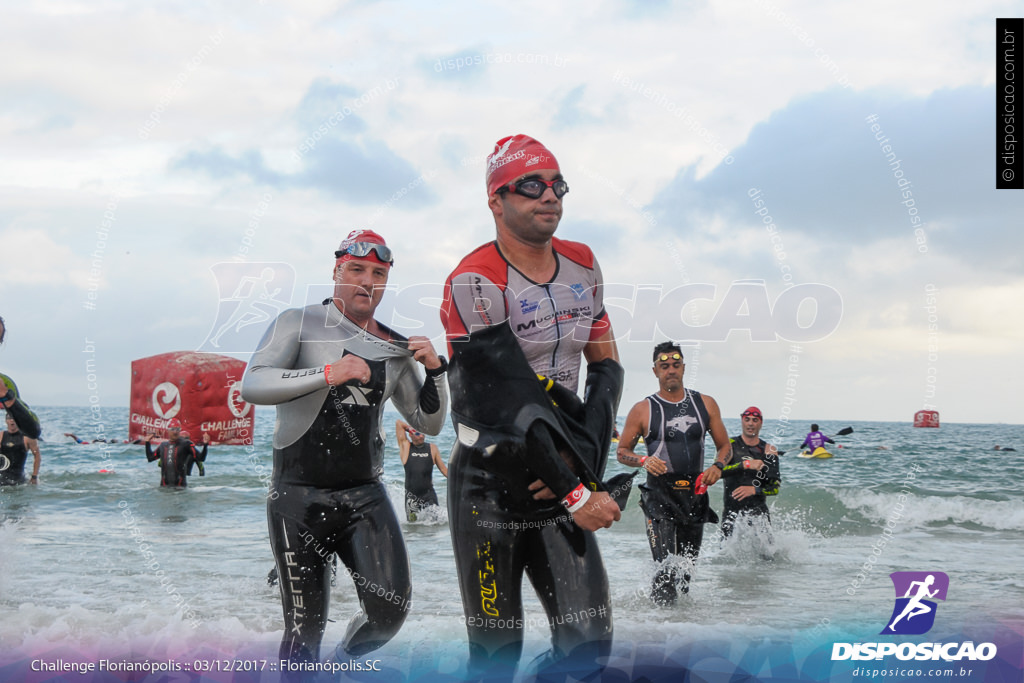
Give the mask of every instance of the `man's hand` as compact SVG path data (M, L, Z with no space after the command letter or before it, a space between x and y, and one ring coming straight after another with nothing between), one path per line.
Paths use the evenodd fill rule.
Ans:
M149 444L151 444L152 440L153 440L155 435L151 434L148 434L146 438L144 442L144 443Z
M589 531L595 531L600 528L607 528L620 519L621 515L618 505L612 497L606 492L592 492L587 502L583 507L572 514L574 522L583 529Z
M749 459L744 461L743 469L748 469L761 470L764 465L764 461L759 459Z
M735 500L740 501L750 497L756 495L758 489L754 486L738 486L731 495Z
M778 451L776 447L772 444L768 444L765 448L765 455L778 455Z
M702 483L708 486L715 484L721 477L722 472L716 465L712 465L703 472L703 476Z
M203 434L202 441L204 445L208 445L210 442L210 438L209 433L204 432Z
M667 472L667 462L655 456L647 456L644 462L643 467L645 470L652 474L660 476Z
M357 379L360 383L365 384L369 382L371 374L368 364L361 358L353 354L349 354L331 364L326 380L329 385L334 386L343 384L353 379Z
M432 344L428 338L424 336L413 336L408 339L408 349L413 352L413 358L427 369L433 370L441 366L441 362Z

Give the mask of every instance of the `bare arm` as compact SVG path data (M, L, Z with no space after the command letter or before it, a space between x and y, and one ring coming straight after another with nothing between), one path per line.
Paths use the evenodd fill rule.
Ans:
M396 420L396 439L398 443L400 458L400 460L403 466L406 464L409 456L410 448L410 443L406 435L406 430L408 429L408 425L401 420Z
M441 472L447 479L448 476L448 469L441 457L438 447L434 444L430 444L431 452L434 463Z
M37 440L26 436L24 439L26 447L33 453L34 459L32 475L31 476L33 480L37 478L40 470L41 456Z
M631 408L620 436L616 454L619 462L630 467L643 467L646 458L635 453L634 449L642 436L648 432L650 408L647 401L643 400L637 403Z
M619 362L619 356L615 339L610 323L609 323L606 330L601 336L594 340L588 342L584 348L583 353L585 358L588 363L595 362L609 358Z

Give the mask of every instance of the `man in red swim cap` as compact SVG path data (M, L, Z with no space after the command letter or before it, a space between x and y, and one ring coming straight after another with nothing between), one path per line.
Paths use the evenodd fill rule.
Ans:
M449 378L452 394L452 413L458 439L449 462L449 518L469 637L471 675L512 675L522 650L521 583L526 571L552 623L552 648L536 665L541 672L563 667L592 673L610 650L612 627L607 578L593 531L618 521L621 512L601 483L622 381L616 344L603 303L601 270L588 246L555 238L568 186L553 154L533 137L516 135L500 139L486 162L487 202L495 222L496 239L467 255L447 279L441 313L453 358ZM569 417L566 406L577 402L581 357L587 359L587 400L581 411ZM544 388L572 397L555 409ZM574 431L568 417L578 418L584 427ZM569 623L568 614L588 614Z
M352 578L360 609L351 618L343 641L332 655L341 662L360 657L388 642L402 627L410 606L411 586L409 562L399 522L382 481L384 446L381 418L388 399L411 426L433 436L443 427L447 405L446 364L426 337L404 337L373 318L395 260L383 237L367 229L349 233L334 253L333 296L304 308L286 310L271 324L251 359L242 380L242 399L258 405L276 405L278 415L273 441L274 465L267 510L270 541L279 577L285 628L279 652L281 659L317 664L328 615L333 554L343 562Z
M765 533L767 541L771 542L770 517L765 497L777 495L781 482L777 448L759 437L763 422L762 412L752 405L741 413L741 435L731 438L731 453L722 470L722 479L724 486L724 508L721 528L724 536L730 536L738 520L742 519L752 526Z
M207 454L209 435L204 432L202 451L197 451L193 443L182 434L182 425L179 419L173 418L167 422L168 440L160 444L154 452L151 445L154 435L150 434L145 441L146 456L149 463L158 460L161 471L161 486L187 487L187 476L192 474L193 465L198 465L200 476L205 476L204 464Z

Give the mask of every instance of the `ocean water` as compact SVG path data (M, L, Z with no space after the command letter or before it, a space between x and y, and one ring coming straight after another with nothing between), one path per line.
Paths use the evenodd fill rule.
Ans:
M907 642L992 641L1000 652L969 680L1011 680L1020 674L1024 619L1024 509L1024 426L944 424L940 429L913 429L909 423L856 422L822 425L826 434L853 426L830 461L795 458L803 433L779 440L783 486L771 503L774 543L744 530L724 543L709 525L689 593L671 607L655 607L646 595L657 566L651 559L635 488L622 521L597 534L609 577L616 641L608 680L629 680L642 674L666 680L727 680L740 673L761 680L856 680L858 662L832 662L829 657L834 642L876 642L893 609L892 571L939 571L948 574L951 586L928 635L905 638ZM161 490L156 463L146 463L143 446L77 445L58 435L68 431L89 439L95 428L87 408L37 408L44 425L40 485L0 489L0 680L162 680L158 675L85 679L75 673L33 673L33 661L142 660L187 663L194 668L239 658L275 661L283 626L278 591L265 581L272 562L266 526L264 473L270 471L273 409L257 410L255 446L211 446L205 477L193 476L187 490ZM460 680L467 644L445 510L439 509L415 523L402 522L413 573L412 610L398 637L372 656L384 669L365 680ZM348 620L359 609L349 578L339 571L323 651L342 640ZM527 646L522 665L546 649L549 629L528 581L524 587ZM385 481L396 509L402 510L403 474L392 433L388 433ZM256 673L179 673L183 680L277 680L278 674L266 668ZM103 409L107 434L126 436L128 409ZM446 459L454 437L449 423L436 441ZM435 471L435 486L443 506L447 492L444 478ZM721 511L721 487L712 488L713 507ZM628 471L611 457L607 475ZM995 444L1021 447L1017 452L994 452ZM725 420L730 435L739 431L738 419ZM777 426L769 419L761 435L770 436ZM387 413L384 425L391 432L395 415Z

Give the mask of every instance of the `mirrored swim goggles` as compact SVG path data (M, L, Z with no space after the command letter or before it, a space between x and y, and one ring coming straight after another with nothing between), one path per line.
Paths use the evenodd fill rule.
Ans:
M356 258L364 258L372 252L376 253L378 259L384 263L393 264L393 255L391 250L388 246L367 242L356 242L349 245L344 249L335 251L335 257L340 258L346 255L350 255Z
M655 361L660 362L667 362L671 360L682 360L682 355L677 352L670 354L660 354Z
M556 198L561 199L569 190L567 182L562 179L557 179L553 181L547 181L537 178L531 178L514 183L510 183L497 189L496 193L511 192L534 199L540 198L544 193L547 188L551 188Z

